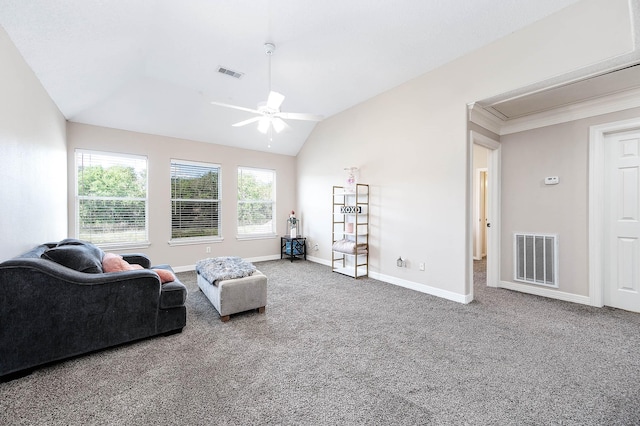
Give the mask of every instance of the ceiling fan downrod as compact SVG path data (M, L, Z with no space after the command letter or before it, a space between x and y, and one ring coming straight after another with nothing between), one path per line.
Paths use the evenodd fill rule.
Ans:
M271 91L271 57L273 53L275 50L275 44L268 42L264 44L265 52L265 53L268 57L268 86L269 94Z

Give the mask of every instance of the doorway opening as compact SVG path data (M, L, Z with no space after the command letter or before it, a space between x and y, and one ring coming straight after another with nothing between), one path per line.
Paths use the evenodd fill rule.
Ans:
M500 142L471 129L469 138L471 158L469 171L471 178L470 204L472 213L468 216L471 223L470 229L473 236L471 243L470 269L471 273L469 291L471 298L473 298L473 286L477 284L484 286L497 287L499 282L500 230Z
M474 163L475 174L474 179L474 247L473 256L474 260L482 260L486 258L487 254L487 227L490 227L490 223L488 220L488 169L485 167L479 167ZM474 154L479 151L484 158L487 154L486 149L480 146L474 146Z

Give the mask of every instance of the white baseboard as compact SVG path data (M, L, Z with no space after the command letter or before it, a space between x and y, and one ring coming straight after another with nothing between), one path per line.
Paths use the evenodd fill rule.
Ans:
M456 302L466 304L470 303L473 298L469 295L463 295L423 284L397 278L369 271L369 277L380 281L399 286ZM251 262L256 262L274 260L280 260L280 255L274 255L245 259ZM307 255L307 261L309 261L331 267L331 262L317 257ZM185 272L195 270L195 265L187 265L173 268L175 272Z
M589 296L583 296L551 289L531 286L523 284L505 281L500 281L498 287L511 290L544 297L586 305L592 305Z
M330 261L316 257L307 255L307 260L327 266L331 267L331 261Z
M267 256L264 256L248 258L246 260L250 262L258 262L265 261L278 260L280 259L280 255L271 255Z
M398 278L377 273L369 272L369 277L388 283L406 288L452 301L464 304L471 303L472 299L470 295L464 295L441 289L427 285L406 280Z
M386 283L396 285L423 293L439 297L456 302L466 304L470 303L472 299L471 295L464 295L455 293L426 285L381 274L369 270L369 277ZM316 263L331 267L331 262L324 259L308 256L307 259Z
M263 256L244 259L250 262L257 262L275 260L279 260L281 255L271 255L267 256ZM173 267L172 268L176 273L181 272L195 271L195 264L192 265L189 265Z
M188 265L184 266L172 267L173 271L177 273L181 272L185 272L194 271L195 269L195 264L193 265Z

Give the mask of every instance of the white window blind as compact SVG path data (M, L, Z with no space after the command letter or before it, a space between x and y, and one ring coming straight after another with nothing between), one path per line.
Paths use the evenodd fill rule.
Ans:
M239 236L253 236L274 235L276 231L275 224L273 219L276 206L276 174L274 170L247 168L241 166L238 170L238 226L237 231Z
M171 191L172 215L171 236L172 240L181 239L216 237L220 237L220 166L215 164L199 163L176 160L171 161Z
M103 246L148 243L147 157L141 156L90 151L76 150L76 235L81 239Z

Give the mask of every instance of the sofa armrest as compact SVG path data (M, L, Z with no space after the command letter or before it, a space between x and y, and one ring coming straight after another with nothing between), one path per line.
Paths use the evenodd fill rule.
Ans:
M121 254L124 260L131 264L137 264L141 266L146 269L149 269L151 265L150 259L144 254L140 253L131 253L127 254Z

